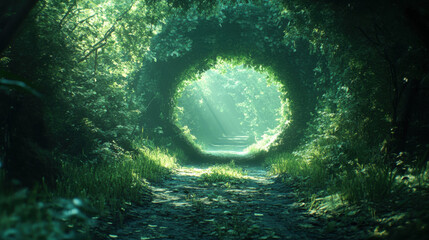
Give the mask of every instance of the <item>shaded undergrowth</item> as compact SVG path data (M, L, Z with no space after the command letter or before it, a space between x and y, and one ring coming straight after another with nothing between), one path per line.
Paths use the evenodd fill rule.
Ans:
M78 197L90 200L94 207L100 211L116 209L123 207L125 203L133 202L140 204L150 199L150 193L147 186L148 182L158 182L170 174L172 169L177 166L177 159L173 156L167 154L158 148L151 150L147 148L140 148L136 154L132 155L123 155L122 159L118 159L98 164L92 164L88 163L84 164L63 163L64 174L58 182L58 186L54 194L65 197Z
M84 201L76 198L72 199L57 198L53 199L46 199L46 196L41 196L41 192L46 192L40 185L31 190L27 189L18 189L8 182L6 180L4 171L0 171L0 239L90 239L90 229L93 225L93 220L88 216L93 213Z
M121 223L126 216L126 210L129 206L143 204L151 199L151 193L147 185L151 182L158 182L169 176L178 164L177 155L183 155L180 151L170 153L159 148L138 148L134 154L124 152L120 158L107 160L97 163L77 163L68 159L57 159L62 162L61 167L62 176L56 181L56 186L52 187L43 183L37 184L32 190L15 186L13 182L5 182L4 170L0 174L0 189L2 189L0 197L0 207L2 211L0 215L0 239L92 239L92 228L101 217L104 222L112 219L110 224Z
M428 231L429 218L425 217L429 210L428 206L429 186L429 173L426 165L414 165L401 172L396 168L391 168L384 163L385 157L380 154L375 154L368 161L348 166L344 164L332 165L333 159L325 158L313 153L313 155L301 152L274 154L267 158L266 163L271 166L271 174L278 174L280 179L286 184L294 187L299 199L306 207L310 214L322 215L331 219L332 226L327 227L333 230L339 227L348 228L351 223L356 229L357 227L366 229L369 237L375 238L404 239L424 239ZM332 171L334 167L337 171Z

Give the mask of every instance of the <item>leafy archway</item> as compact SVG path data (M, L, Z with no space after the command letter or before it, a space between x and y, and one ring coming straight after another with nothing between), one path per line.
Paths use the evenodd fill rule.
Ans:
M218 58L222 58L234 64L248 66L257 69L262 68L284 85L284 90L287 94L291 112L291 122L283 131L276 144L284 149L292 149L297 146L314 107L317 93L313 87L314 77L314 62L308 52L305 41L291 43L285 42L283 29L287 28L289 20L281 14L280 10L270 3L264 3L264 5L244 4L230 7L226 7L210 17L203 17L194 12L184 15L175 16L166 23L160 33L153 38L144 66L136 80L137 93L145 95L151 101L145 105L151 119L144 119L146 129L151 129L165 137L174 137L174 142L180 142L188 146L187 140L182 136L181 131L173 123L173 109L175 105L174 97L178 87L184 80L195 80L198 75L215 66Z
M216 67L203 73L197 81L185 81L178 89L176 94L175 121L177 126L181 128L187 138L205 152L217 155L240 155L253 154L260 151L266 151L281 132L288 125L290 113L288 103L287 94L282 93L282 85L259 70L233 65L220 59Z

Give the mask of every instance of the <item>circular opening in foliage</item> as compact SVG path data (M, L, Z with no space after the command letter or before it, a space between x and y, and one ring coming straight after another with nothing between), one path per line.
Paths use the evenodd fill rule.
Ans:
M175 98L176 105L174 109L175 124L180 128L187 139L195 146L204 152L215 155L224 154L245 154L266 151L288 124L290 117L289 103L282 85L262 69L256 69L239 65L235 65L221 60L212 68L199 75L196 80L185 80L178 87Z
M186 16L178 15L166 23L161 32L152 38L150 50L145 56L145 63L135 79L136 92L141 95L145 113L141 125L146 129L153 130L154 139L161 145L180 147L191 159L208 159L207 152L216 150L216 156L210 159L222 159L225 155L219 155L219 151L230 151L224 147L215 149L214 134L198 134L204 131L222 133L228 131L218 130L225 124L227 128L241 122L239 117L231 118L231 123L217 124L217 119L207 120L209 124L203 125L203 121L197 120L209 117L208 105L204 113L198 116L196 109L204 107L206 101L192 98L203 91L188 92L187 85L195 84L204 78L205 72L223 73L220 66L225 60L231 65L231 69L244 65L237 72L251 69L263 75L262 79L280 90L280 99L275 97L267 101L271 104L274 101L280 101L279 120L270 121L275 125L265 125L255 121L249 128L241 125L234 130L245 129L231 136L244 136L246 144L233 149L232 153L237 154L255 153L262 149L290 151L297 147L310 120L319 94L314 87L316 59L309 54L307 43L285 38L285 32L281 29L286 29L290 22L276 7L268 2L262 6L250 3L221 9L215 16L207 17L192 13ZM241 106L236 106L241 100L232 105L238 108L252 105L258 113L256 120L273 119L262 111L263 107L267 108L268 104L256 104L258 93L253 93L253 98L249 97L251 103L244 102ZM225 106L227 99L219 98L211 101L220 105L209 105L222 112L229 111ZM214 90L225 84L219 84L209 89L211 93L221 95L228 90ZM238 81L242 87L241 94L253 86L245 84L248 79ZM236 159L258 159L263 153L250 156L240 157ZM189 95L188 101L179 99L184 95ZM217 125L218 131L210 130L209 125L212 129ZM188 106L183 105L181 101L188 102ZM278 105L270 110L279 110ZM228 160L236 156L225 156ZM256 126L258 134L254 134Z

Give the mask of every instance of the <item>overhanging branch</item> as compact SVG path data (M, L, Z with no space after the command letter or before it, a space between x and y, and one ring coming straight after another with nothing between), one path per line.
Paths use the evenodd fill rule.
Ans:
M122 13L115 21L112 25L106 32L101 40L100 40L91 47L91 51L90 49L87 54L86 54L77 62L79 63L84 61L93 53L99 49L103 47L107 44L107 40L115 30L116 26L117 23L122 20L125 15L129 12L135 3L137 1L133 1L131 5L127 8L127 10Z

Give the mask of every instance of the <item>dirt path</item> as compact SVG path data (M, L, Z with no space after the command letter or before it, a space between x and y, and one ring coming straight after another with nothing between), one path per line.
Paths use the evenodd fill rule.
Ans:
M209 184L199 181L200 175L208 170L206 166L189 166L178 169L172 178L156 186L152 186L154 196L153 200L148 206L134 207L129 211L132 217L125 220L123 226L112 233L113 238L122 239L223 239L336 239L336 237L325 233L323 223L305 212L296 201L292 190L282 184L276 182L274 178L267 175L267 171L260 167L243 167L247 174L245 179L230 185L222 183L214 184Z

